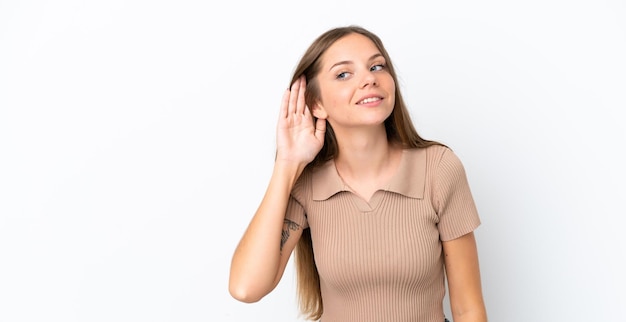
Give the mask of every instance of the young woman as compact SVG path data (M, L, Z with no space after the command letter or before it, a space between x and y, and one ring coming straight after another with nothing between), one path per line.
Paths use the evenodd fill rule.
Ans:
M458 322L486 322L487 318L482 293L476 242L473 233L480 223L462 163L451 149L439 143L421 138L414 128L397 85L397 78L389 57L379 37L358 25L332 29L319 36L306 51L296 69L290 88L284 94L277 127L277 148L274 169L264 197L234 253L231 265L229 291L235 299L245 302L256 302L272 291L279 282L292 252L295 248L300 308L308 319L326 322L408 321L415 322L444 322L443 300L447 281L453 321Z

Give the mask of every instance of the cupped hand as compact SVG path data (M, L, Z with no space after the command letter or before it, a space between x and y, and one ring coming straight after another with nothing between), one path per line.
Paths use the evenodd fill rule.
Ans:
M315 121L310 111L305 102L305 97L306 81L304 76L301 77L292 84L291 89L286 90L281 104L279 120L277 126L277 160L305 164L310 163L321 149L323 145L326 128L326 119L318 119Z

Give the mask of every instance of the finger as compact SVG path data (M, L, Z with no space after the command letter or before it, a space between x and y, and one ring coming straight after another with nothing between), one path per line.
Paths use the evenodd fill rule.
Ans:
M325 137L326 127L326 120L324 119L318 119L316 120L315 129L315 136L318 140L323 141Z
M290 91L288 88L283 95L281 103L279 117L282 118L286 118L288 113L289 99L290 95Z
M300 84L299 88L297 106L296 113L299 114L303 114L306 109L305 97L306 85L306 80L305 76L301 76L300 80Z
M305 119L311 119L312 122L313 117L312 113L309 107L305 104L304 113L303 111Z
M300 82L300 78L293 83L291 87L290 94L288 112L290 114L296 113L297 101L299 90Z

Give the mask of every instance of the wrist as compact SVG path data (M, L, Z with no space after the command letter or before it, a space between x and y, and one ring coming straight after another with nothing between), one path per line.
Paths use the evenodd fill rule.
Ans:
M295 184L296 181L300 175L303 171L307 164L307 163L291 161L292 160L277 159L274 164L273 175L279 178L287 179L291 184Z

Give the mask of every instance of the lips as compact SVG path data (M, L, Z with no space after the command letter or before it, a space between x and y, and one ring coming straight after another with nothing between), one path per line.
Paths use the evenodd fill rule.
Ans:
M356 103L359 105L366 104L382 100L382 98L380 97L370 97L366 98Z

